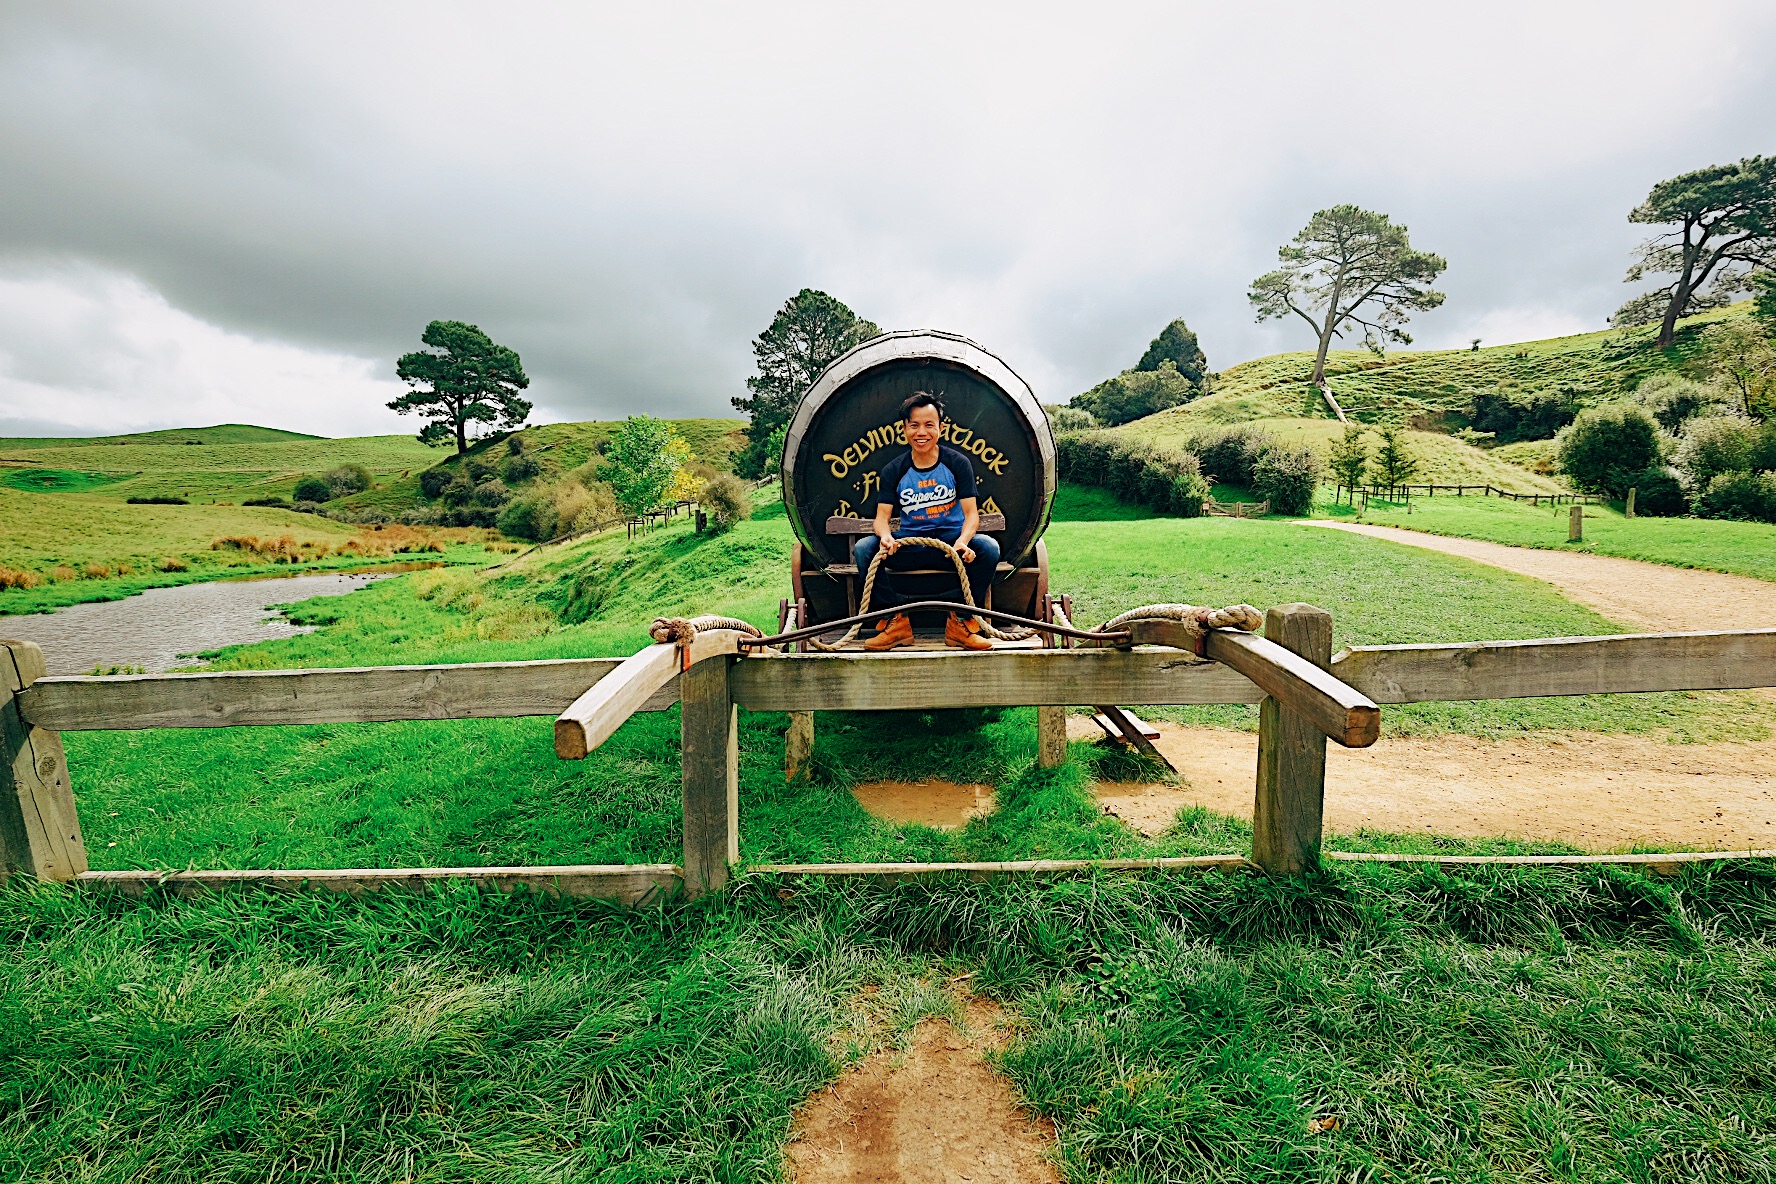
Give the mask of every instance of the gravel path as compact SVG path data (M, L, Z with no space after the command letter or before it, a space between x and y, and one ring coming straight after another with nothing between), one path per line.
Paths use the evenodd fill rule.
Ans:
M1623 624L1651 631L1776 628L1776 583L1740 576L1579 552L1531 549L1375 525L1313 521L1298 524L1339 530L1454 555L1542 580L1558 588L1565 596Z

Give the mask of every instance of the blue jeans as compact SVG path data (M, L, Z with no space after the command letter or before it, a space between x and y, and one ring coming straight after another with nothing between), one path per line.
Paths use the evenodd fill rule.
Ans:
M976 558L965 565L971 595L976 605L984 606L986 592L996 577L1002 551L995 538L977 533L969 542ZM948 558L930 547L909 546L900 548L883 560L883 570L908 570L930 568L949 569ZM892 580L879 575L872 596L872 609L891 607L907 603L913 598L901 594L893 587ZM866 575L881 545L877 537L872 534L859 538L853 546L853 556L860 576Z

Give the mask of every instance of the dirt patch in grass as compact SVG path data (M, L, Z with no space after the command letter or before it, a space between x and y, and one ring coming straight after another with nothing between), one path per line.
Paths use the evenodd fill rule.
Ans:
M874 816L896 822L920 823L938 829L954 829L965 825L969 819L991 814L996 806L992 787L984 784L962 784L941 780L917 781L884 780L857 784L852 792L864 809Z
M1008 1082L989 1067L983 1053L1004 1041L1003 1014L988 1001L971 998L965 1008L965 1023L961 1028L945 1018L926 1019L913 1030L910 1048L875 1052L806 1103L798 1114L787 1154L791 1177L799 1184L874 1184L881 1181L941 1184L964 1180L980 1184L1057 1184L1062 1179L1049 1153L1055 1139L1052 1124L1021 1112Z
M1370 749L1348 750L1329 744L1325 812L1326 831L1348 834L1362 830L1561 842L1605 852L1642 844L1698 850L1776 848L1776 741L1677 745L1646 737L1571 732L1494 741L1458 735L1424 738L1384 738ZM1196 805L1249 820L1252 812L1257 736L1251 733L1159 723L1158 747L1180 771L1182 784L1099 784L1096 796L1105 810L1147 834L1156 834L1168 827L1181 807ZM1083 716L1069 718L1069 735L1076 740L1102 734Z

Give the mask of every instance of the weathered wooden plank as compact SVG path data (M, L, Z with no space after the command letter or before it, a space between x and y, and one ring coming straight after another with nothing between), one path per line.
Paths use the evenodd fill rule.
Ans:
M1067 753L1067 739L1066 730L1067 708L1059 706L1042 706L1037 708L1038 766L1044 768L1058 767L1065 762Z
M874 518L832 516L826 520L826 531L827 535L856 536L870 535L874 532ZM1004 514L984 513L980 515L979 530L986 533L997 533L1006 530L1007 519ZM898 530L900 525L899 517L890 518L890 530Z
M771 864L754 866L751 871L764 874L875 878L894 881L944 876L960 873L977 880L1007 875L1104 871L1175 870L1229 871L1254 868L1253 864L1241 855L1209 855L1139 859L1071 860L1041 860L990 862L818 864Z
M1731 632L1719 631L1442 644L1348 647L1331 664L1335 676L1381 703L1748 688L1776 686L1776 629Z
M74 801L64 750L58 732L31 724L22 714L19 701L23 692L44 676L46 667L41 649L32 642L0 640L0 881L17 872L46 880L67 881L87 870L87 858Z
M811 778L814 741L814 717L813 712L791 712L785 738L785 778L787 783L807 783Z
M617 657L536 661L269 671L213 672L107 677L53 677L38 680L21 698L22 711L33 724L56 731L177 727L214 727L556 715L623 661ZM639 709L661 711L676 702L676 683L668 683Z
M1252 681L1221 665L1200 662L1167 649L1138 649L1126 652L1107 649L1050 650L1032 649L985 653L904 651L875 655L857 653L748 656L736 665L731 683L736 702L751 710L886 710L975 706L1066 705L1088 703L1162 704L1257 703L1265 696Z
M1340 745L1356 748L1370 746L1379 737L1380 713L1375 701L1326 670L1267 639L1234 629L1209 630L1206 637L1207 656L1240 672ZM1299 606L1280 606L1291 610Z
M1370 853L1329 851L1322 854L1323 859L1353 862L1423 863L1453 866L1475 865L1580 866L1598 864L1668 868L1687 863L1776 858L1776 849L1748 849L1737 851L1576 855L1513 855L1467 856L1427 854Z
M467 882L508 892L521 888L551 895L604 898L632 905L655 903L680 891L681 871L676 865L649 865L577 865L399 869L220 870L208 871L87 871L75 878L79 886L110 889L136 895L159 889L186 896L225 888L256 888L287 891L319 890L356 894L393 887L419 889L433 884Z
M706 659L690 667L681 678L682 706L681 726L684 874L687 896L696 896L725 887L738 856L738 746L737 710L729 693L729 677L734 658L723 655Z
M1260 726L1253 828L1253 861L1272 875L1295 875L1318 868L1322 828L1327 734L1321 724L1294 703L1268 696L1260 706ZM1330 662L1332 633L1331 615L1309 604L1286 604L1267 611L1265 629L1271 648L1284 648L1293 658L1317 668Z
M556 754L563 759L582 759L612 735L632 714L641 709L660 689L679 677L678 672L714 656L737 654L739 632L731 630L714 630L698 633L684 650L670 644L656 644L634 654L581 695L557 717L554 730Z

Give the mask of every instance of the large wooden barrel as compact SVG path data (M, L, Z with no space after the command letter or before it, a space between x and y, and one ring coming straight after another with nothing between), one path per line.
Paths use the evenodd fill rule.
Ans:
M1054 441L1046 416L1028 385L999 358L961 335L932 330L890 332L861 344L832 363L809 388L788 425L782 462L783 492L790 521L814 567L851 563L851 536L828 536L828 517L872 517L879 469L906 447L899 406L908 395L923 390L940 396L948 426L943 441L967 454L975 470L981 512L1005 514L1007 527L999 536L1004 560L1016 566L1031 558L1048 523L1057 484Z

